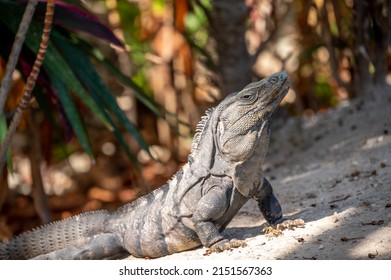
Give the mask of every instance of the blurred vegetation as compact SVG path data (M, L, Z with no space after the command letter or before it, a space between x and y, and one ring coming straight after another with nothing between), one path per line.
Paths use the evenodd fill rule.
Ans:
M292 88L284 102L293 115L312 114L357 97L378 100L388 98L391 31L390 1L348 0L228 0L108 0L90 1L65 0L57 2L49 48L31 102L12 144L13 176L4 169L0 192L0 207L4 209L6 224L10 217L24 215L18 210L30 205L32 170L41 170L45 191L50 197L47 208L58 212L54 218L67 216L63 209L71 209L75 212L113 206L134 199L142 186L157 187L171 175L186 159L192 139L192 131L206 108L214 105L227 94L240 89L248 83L281 70L288 72L293 83ZM16 68L0 125L1 135L5 134L19 101L40 41L45 2L40 0ZM2 77L16 31L27 1L0 0L0 29L3 37L0 49L1 62L0 73ZM38 162L32 160L30 152L38 140L41 156ZM142 166L140 174L129 170L140 162ZM55 201L54 195L63 195L63 205ZM27 195L26 199L18 200L19 193ZM157 161L153 161L148 155L149 150ZM22 230L20 224L10 231ZM82 197L74 192L85 192Z

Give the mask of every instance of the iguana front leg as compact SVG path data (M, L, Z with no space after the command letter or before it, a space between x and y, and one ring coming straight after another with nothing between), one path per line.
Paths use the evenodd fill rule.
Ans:
M258 193L254 198L254 199L258 201L258 206L264 217L270 225L262 230L268 235L273 235L278 236L283 230L288 229L293 229L299 227L304 227L304 222L302 219L290 220L283 218L282 211L280 204L277 199L274 195L271 185L268 180L264 178L262 186Z
M274 196L271 184L270 185L269 181L264 177L262 186L259 191L253 198L258 202L258 206L261 212L268 223L272 225L278 223L282 221L282 209L276 197Z
M205 194L198 203L192 218L195 226L195 230L201 242L205 247L209 247L214 252L219 252L238 247L244 246L245 242L235 239L228 240L224 238L217 227L215 223L229 208L230 196L231 190L224 188L214 187Z

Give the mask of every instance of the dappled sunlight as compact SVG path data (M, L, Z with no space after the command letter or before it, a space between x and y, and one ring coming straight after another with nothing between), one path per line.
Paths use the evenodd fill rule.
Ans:
M279 259L295 259L297 255L304 256L305 259L364 259L371 258L372 254L382 256L389 254L390 247L387 249L386 243L391 244L391 238L389 225L378 229L372 226L365 226L356 222L354 218L360 216L365 222L367 214L365 210L353 207L332 214L311 222L307 222L304 229L297 229L294 231L284 231L284 238L292 237L300 242L293 242L289 239L283 241L285 249L276 257Z
M308 177L315 175L313 174L319 172L318 170L310 170L294 175L286 176L282 181L283 184L289 183L295 181L301 180Z
M391 136L389 135L379 135L381 136L376 136L369 138L365 141L365 143L361 148L362 150L366 150L376 148L382 146L386 146L391 144Z
M27 1L0 1L0 27L3 43L0 48L0 96L0 139L13 139L2 142L2 160L10 148L8 166L0 177L0 241L43 223L69 217L81 212L101 209L114 210L169 182L162 192L157 192L140 201L154 203L151 214L132 219L126 214L120 218L138 225L137 234L125 233L131 238L142 238L141 225L150 233L164 228L166 217L175 217L167 225L168 231L155 236L163 243L183 229L184 241L215 240L215 229L209 239L209 228L198 229L197 210L202 205L207 214L200 227L215 224L220 231L226 225L220 215L234 216L244 199L234 191L203 205L203 197L220 189L234 188L246 196L258 195L241 209L223 233L226 237L245 240L249 246L206 255L205 248L173 255L165 258L191 259L391 259L391 145L390 90L391 76L388 64L391 54L387 48L387 32L375 32L390 27L389 17L391 6L384 1L324 1L272 0L132 1L107 0L99 1L81 1L78 5L56 1L56 20L51 35L40 39L46 1L39 1L32 21L23 23L22 17ZM268 107L260 106L248 112L244 104L254 104L253 96L264 99L275 80L250 95L233 94L197 125L206 109L215 106L229 94L237 92L246 85L279 71L286 72L291 87L271 121L271 136L257 123L244 121L243 115L250 117L257 112L271 112ZM280 204L284 218L291 220L304 219L305 227L288 229L271 237L261 230L269 224L265 220L280 220ZM40 74L34 87L27 83L40 42L49 40L51 47L47 49ZM256 131L259 147L249 150L257 155L243 162L240 146L248 146ZM242 192L241 185L260 189L263 176L269 180L278 203L270 196L270 189L266 184L257 192ZM20 108L28 108L13 137L11 127ZM122 207L119 216L134 211L140 204ZM27 37L18 31L20 21L27 28ZM26 87L34 95L21 102ZM193 136L197 147L189 157ZM142 251L151 245L144 243L136 248ZM21 49L20 54L8 53L12 49ZM117 222L111 215L108 223ZM65 227L64 236L72 232ZM267 163L262 161L267 150ZM228 161L231 154L239 155Z
M391 223L387 223L389 224L374 231L363 238L363 239L359 240L357 245L352 248L350 253L350 257L354 258L357 256L367 257L368 254L373 254L373 257L376 257L378 255L385 255L390 253L391 249L391 235L389 234L391 225ZM369 252L368 248L374 248ZM381 246L385 244L386 246ZM387 247L388 243L388 249Z
M346 139L335 144L330 147L330 150L333 151L337 151L346 147L347 147L347 146L352 144L352 140L354 139L350 138L348 139Z

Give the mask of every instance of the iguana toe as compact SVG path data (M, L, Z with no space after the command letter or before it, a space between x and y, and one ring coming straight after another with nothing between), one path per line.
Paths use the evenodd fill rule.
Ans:
M282 219L272 225L268 226L263 229L263 232L266 236L271 237L277 237L281 235L284 230L293 230L296 228L302 228L306 225L305 224L304 220L300 219L292 220Z
M235 239L227 240L229 239L224 239L212 245L210 248L212 252L221 252L226 250L230 250L234 248L243 247L245 247L247 244L242 240Z

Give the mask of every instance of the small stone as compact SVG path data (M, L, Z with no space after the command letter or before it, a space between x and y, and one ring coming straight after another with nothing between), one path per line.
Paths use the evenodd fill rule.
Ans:
M318 250L323 250L324 248L325 247L321 244L318 248Z

